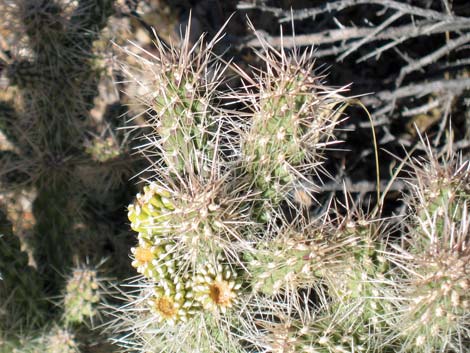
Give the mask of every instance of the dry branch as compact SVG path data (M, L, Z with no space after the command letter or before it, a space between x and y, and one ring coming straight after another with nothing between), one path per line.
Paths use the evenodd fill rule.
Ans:
M399 86L407 74L411 73L435 62L445 55L447 55L455 49L465 44L470 42L470 33L462 35L454 40L449 41L449 42L430 54L423 57L410 63L402 68L399 75L397 82Z
M397 10L405 14L413 15L435 20L440 20L442 21L460 19L465 19L465 17L453 16L448 14L444 14L434 10L426 9L391 0L386 1L380 0L340 0L342 1L328 2L324 5L310 9L290 10L285 10L273 7L266 6L263 4L253 4L241 2L238 6L239 9L258 9L262 11L269 12L280 18L280 22L289 22L295 20L300 20L308 18L314 18L319 15L330 12L343 10L350 7L360 5L379 5L385 8Z
M345 27L340 29L330 30L326 30L316 33L297 35L293 37L270 36L264 31L256 31L264 40L272 46L279 48L283 45L286 48L304 46L332 44L340 41L362 40L362 38L370 38L370 41L394 40L388 44L386 50L407 40L418 37L448 32L453 32L465 30L470 30L470 19L464 19L455 21L445 21L436 23L425 20L409 24L388 28L376 33L378 27L367 28L355 27ZM262 44L258 37L254 37L247 40L243 40L243 46L252 47L261 47ZM330 54L340 53L350 48L353 43L346 43L340 46L336 47L335 52ZM363 57L365 59L376 55L384 51L379 49Z
M384 90L361 98L362 103L367 106L371 106L377 108L373 114L375 119L374 126L389 124L390 120L384 116L394 110L397 100L412 97L423 97L432 93L446 93L438 101L445 105L444 97L457 97L462 94L465 90L470 90L470 78L447 80L443 79L404 86L393 90ZM370 122L364 122L359 125L364 128L370 127ZM416 108L416 110L429 108L428 105ZM408 116L409 110L401 116Z

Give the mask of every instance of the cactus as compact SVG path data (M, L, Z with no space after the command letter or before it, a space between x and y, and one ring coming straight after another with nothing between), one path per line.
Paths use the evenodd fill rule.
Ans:
M3 353L80 353L79 345L77 344L75 336L70 332L58 326L52 326L54 327L49 327L41 334L37 333L34 335L24 333L19 337L5 337L0 338L0 352Z
M180 48L171 47L167 48L161 41L156 41L157 56L153 56L148 59L144 57L137 58L145 74L145 81L138 82L146 92L145 98L139 97L139 101L144 101L153 114L149 122L152 128L150 143L145 143L141 146L141 150L152 149L148 155L154 155L157 151L164 162L162 176L167 172L180 175L186 173L207 174L211 169L210 164L213 156L217 155L215 148L219 137L216 133L218 125L217 87L222 84L222 77L225 67L215 62L215 56L212 52L212 48L220 38L216 36L207 46L202 37L191 47L189 33L186 34ZM125 68L132 76L139 75L133 69Z
M314 170L319 173L322 160L321 152L334 138L332 133L348 100L339 94L346 88L333 89L323 84L320 76L316 75L313 69L313 52L296 53L289 55L283 51L279 52L272 50L266 45L263 52L257 54L266 66L265 70L260 70L253 79L240 71L241 76L247 80L247 97L241 97L252 112L250 121L241 135L241 151L244 167L251 177L255 186L270 205L277 206L282 201L288 200L287 195L296 193L297 189L311 197L316 187L307 174Z
M85 163L93 164L84 149L85 131L90 130L89 111L92 107L99 74L94 66L92 46L112 10L112 1L80 1L74 6L67 6L66 2L35 0L22 0L15 3L4 0L4 13L10 26L24 36L18 44L27 48L28 55L24 57L14 57L5 70L11 85L16 87L21 100L16 112L18 117L9 127L7 134L16 141L17 159L21 161L15 168L31 177L26 182L38 191L33 206L36 221L35 232L36 243L34 247L36 259L41 271L49 280L51 293L60 289L62 279L56 270L71 265L74 244L71 236L66 236L81 219L84 197L79 167ZM75 208L75 217L65 214L70 207ZM58 245L62 251L57 251Z
M455 155L451 155L439 161L433 154L428 145L426 159L413 159L410 163L410 172L414 182L411 186L411 195L407 198L406 202L414 211L413 218L409 221L417 227L421 228L423 234L416 239L420 239L423 243L423 250L427 248L429 244L430 237L425 235L430 227L429 223L433 224L433 234L437 237L441 238L444 234L445 220L460 223L463 210L469 199L470 191L470 182L469 163L462 160L462 158Z
M45 337L45 352L50 353L80 353L78 345L73 334L66 330L57 327L57 328L52 329L50 333Z
M388 198L377 189L377 205L350 202L349 190L323 204L326 195L315 195L331 165L324 166L328 147L336 143L337 130L351 101L345 94L347 87L329 87L314 65L314 50L276 49L258 36L257 68L244 69L216 53L223 29L209 42L204 35L193 43L188 28L179 47L156 40L156 49L138 48L128 51L135 59L124 70L141 88L128 94L146 108L130 121L138 135L132 143L149 164L139 173L141 190L131 202L135 189L123 186L133 167L124 157L130 146L94 107L106 63L96 53L103 43L95 43L113 10L114 0L0 0L0 22L9 30L8 40L16 37L17 48L4 50L2 30L0 73L11 87L0 103L0 139L7 138L7 151L0 140L0 207L0 353L66 353L113 351L103 344L107 334L93 329L98 321L118 331L115 341L125 351L145 352L258 353L437 352L464 353L469 351L470 276L469 229L470 162L454 154L439 159L424 138L426 156L410 159L402 202L406 213L389 216ZM89 266L111 255L111 275L134 274L120 297L107 301L108 288L98 266ZM19 191L30 190L24 210L11 212ZM22 231L19 220L23 215L32 234ZM112 308L110 315L103 315L102 304Z
M355 239L340 238L335 236L323 220L307 221L298 219L292 223L284 223L280 227L275 224L271 224L268 233L270 237L258 241L254 250L245 252L246 261L249 280L253 283L251 287L254 292L260 292L270 296L276 295L282 292L290 292L294 294L300 289L315 287L319 292L324 284L324 273L328 267L334 266L344 256L344 252L348 247L348 243Z
M93 323L93 321L98 315L98 306L103 300L103 285L101 280L98 276L97 270L92 268L82 267L77 267L72 271L72 275L67 279L64 297L63 300L63 307L64 311L63 315L64 321L66 325L73 324L84 324L89 322Z
M290 320L285 322L269 324L264 341L270 352L277 353L294 353L298 352L313 353L332 353L363 352L374 351L374 347L368 344L369 340L367 328L354 326L347 326L339 321L342 319L331 314L318 317L308 318L308 323L304 323L300 320Z
M370 334L383 329L388 330L389 322L384 322L391 319L386 316L394 311L393 299L396 294L394 280L391 273L391 263L395 260L392 254L387 254L389 231L386 226L380 220L369 220L362 215L355 215L352 212L342 219L340 219L341 223L336 229L340 236L349 239L348 246L344 251L345 255L335 264L327 268L324 273L332 300L332 308L338 307L337 312L346 311L352 306L355 311L355 319L360 318L364 326L368 327Z
M298 222L289 223L281 207L281 201L300 201L306 206L310 201L313 187L306 172L318 173L321 162L319 151L327 146L346 100L335 90L324 87L312 72L311 54L295 57L283 53L277 56L267 49L268 71L256 77L258 93L235 91L226 96L221 87L223 69L217 64L211 51L218 37L206 45L201 38L191 49L187 33L180 48L167 51L161 43L157 43L158 58L139 58L141 68L154 74L148 82L139 82L149 94L144 99L150 110L149 124L152 130L140 149L143 154L155 162L148 170L154 173L128 208L129 225L137 233L138 243L131 251L133 256L132 265L142 277L135 295L130 296L131 305L121 311L128 319L123 329L132 327L132 335L139 350L157 352L165 346L167 351L216 351L221 352L246 351L247 347L260 347L260 341L254 338L258 320L257 316L283 306L282 297L300 308L304 289L321 292L325 296L325 269L340 259L352 238L335 236L321 221L306 222L300 214ZM224 110L217 104L222 98L249 104L254 113L242 123L236 112ZM283 137L272 141L268 138L275 130ZM262 155L270 157L268 165L262 162ZM279 162L272 155L281 155L286 160ZM264 140L268 141L260 147L252 144ZM193 333L198 333L199 342L194 341ZM266 182L266 172L273 179ZM159 334L151 339L151 332ZM133 341L126 336L125 343ZM235 70L245 78L246 74Z
M468 218L468 186L469 174L468 161L464 162L455 155L440 161L428 149L428 161L411 161L412 174L416 182L407 201L413 212L406 222L408 233L403 246L399 248L402 258L400 262L398 280L401 300L400 305L397 331L401 334L403 350L414 352L425 352L449 350L463 353L468 335L464 332L468 326L469 298L467 289L470 284L468 254L468 233L470 225Z

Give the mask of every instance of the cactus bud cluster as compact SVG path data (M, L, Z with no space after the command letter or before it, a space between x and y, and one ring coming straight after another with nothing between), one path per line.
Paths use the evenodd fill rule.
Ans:
M158 281L155 286L152 298L149 300L149 304L152 310L157 316L157 321L160 322L164 321L169 324L172 325L180 321L186 322L191 316L193 316L200 307L194 299L194 295L192 286L192 282L186 273L184 277L176 276L169 276Z
M129 205L128 210L128 217L131 222L131 227L134 231L138 232L140 237L143 239L153 240L154 237L160 235L164 236L174 231L173 227L166 220L170 219L169 214L176 209L170 198L171 196L170 192L157 186L158 185L154 183L144 187L143 194L137 194L136 200L135 204Z
M218 311L225 313L227 309L232 307L237 298L241 284L237 278L237 273L229 266L223 263L224 259L218 256L217 267L209 263L199 265L195 273L193 282L195 299L200 303L205 310Z
M196 268L188 269L184 254L178 258L176 239L183 243L188 237L197 236L190 233L198 231L198 227L193 228L181 227L184 222L200 214L200 210L189 213L176 208L177 202L172 200L170 192L159 187L154 182L144 187L143 195L138 193L136 203L129 206L128 215L133 230L138 232L139 245L131 249L134 258L132 265L145 277L155 283L153 295L149 301L153 311L157 314L159 321L166 321L171 324L186 320L200 310L215 310L219 308L223 312L232 305L240 285L236 281L236 272L224 264L224 258L219 255L215 266L207 261L199 263ZM209 206L208 214L218 208ZM174 234L182 233L180 238L174 238Z

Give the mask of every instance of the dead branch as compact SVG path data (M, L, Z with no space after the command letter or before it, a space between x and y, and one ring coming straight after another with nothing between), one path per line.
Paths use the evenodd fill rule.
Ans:
M373 4L382 6L385 8L397 10L405 14L418 16L429 19L442 21L459 19L463 19L465 18L442 13L431 9L426 9L392 0L385 1L381 0L340 0L342 1L328 2L324 5L315 8L296 10L286 10L278 11L268 10L280 18L280 22L287 22L309 18L313 18L324 13L343 10L350 7L360 5L371 5Z
M332 192L337 191L342 192L346 187L347 192L363 194L374 192L378 189L376 183L367 181L358 181L354 182L349 179L350 178L346 178L340 182L333 181L325 184L319 187L319 192ZM389 191L398 191L402 190L406 188L406 184L399 180L393 182L391 186L389 187ZM381 189L385 189L388 185L388 181L384 181L380 183Z
M361 39L350 46L350 48L337 58L337 61L342 61L346 57L357 50L360 47L368 42L372 41L377 35L394 22L404 15L400 12L398 12L388 18L380 25L374 28L372 32L365 36Z
M470 42L470 33L468 33L448 42L443 46L430 54L423 57L418 60L416 60L401 68L399 76L397 80L397 86L401 85L401 83L407 74L420 69L435 62L444 56L448 54L453 50L465 44Z
M420 114L425 114L442 104L442 100L440 99L434 99L429 102L423 105L409 109L405 108L403 112L400 114L404 117L408 117Z
M407 40L416 37L448 32L453 32L465 30L470 30L470 19L463 19L454 21L432 22L424 20L409 24L394 27L390 27L381 31L376 27L369 28L351 27L345 27L340 29L330 30L326 30L319 32L291 37L269 36L265 31L256 31L261 37L272 46L278 48L282 46L286 47L305 46L331 44L336 42L352 40L361 40L368 37L371 41L395 40L387 45L386 50ZM242 41L244 47L261 47L262 43L256 36L250 39ZM351 47L351 43L345 43L331 52L332 48L326 49L324 53L328 55L340 53ZM360 59L367 59L384 51L385 50L380 48L375 51Z
M451 109L455 99L455 96L451 94L453 93L448 93L443 97L444 99L444 106L443 113L441 118L441 122L439 124L439 128L435 138L433 142L434 146L437 146L439 143L443 134L444 134L445 127L449 118L451 111Z
M443 10L439 11L409 4L411 1L383 0L336 0L313 8L293 10L286 10L267 6L265 1L254 1L254 4L243 3L239 4L240 9L256 9L272 13L282 22L313 18L328 13L335 15L339 12L355 6L369 6L368 9L376 9L375 15L383 17L385 9L390 11L378 24L365 28L352 25L344 26L335 17L331 20L340 28L334 29L323 29L314 33L285 37L270 36L263 33L260 37L245 41L245 46L260 47L263 40L273 47L317 46L316 57L335 56L339 62L368 43L379 43L369 46L355 62L360 62L374 57L378 59L385 51L393 50L406 62L398 67L395 79L396 89L380 91L373 95L364 97L360 100L366 105L375 107L374 117L386 125L391 121L386 116L393 112L398 100L423 97L437 92L437 99L431 103L408 109L400 108L403 117L413 113L430 109L437 104L448 107L448 97L457 97L470 88L470 79L464 78L449 79L449 76L429 82L410 83L402 87L403 80L411 73L425 69L434 63L440 71L453 66L468 65L468 59L457 56L452 62L445 62L445 58L470 42L470 18L454 14L448 0L443 0ZM429 36L443 34L442 38L429 38L433 45L420 57L405 45L398 47L409 40L416 38L427 40ZM443 119L440 128L442 133L447 119ZM447 41L441 44L434 39L443 40ZM400 20L399 24L395 25L396 20Z
M447 108L447 104L446 97L451 100L460 95L466 90L470 90L470 78L461 79L447 80L444 79L404 86L394 90L389 90L378 92L374 94L362 97L361 100L364 105L378 108L373 113L375 127L390 124L390 119L386 114L393 111L397 100L412 97L422 97L430 94L443 92L445 94L437 100ZM363 122L358 125L362 128L371 128L370 122ZM427 109L431 106L427 105L416 108L415 113L422 109ZM400 116L406 117L410 115L408 110Z
M459 79L447 80L443 79L404 86L393 90L389 90L378 92L372 95L366 96L361 99L364 104L375 106L381 105L381 103L413 96L418 97L422 97L434 92L451 92L456 95L460 95L465 90L470 90L470 78Z

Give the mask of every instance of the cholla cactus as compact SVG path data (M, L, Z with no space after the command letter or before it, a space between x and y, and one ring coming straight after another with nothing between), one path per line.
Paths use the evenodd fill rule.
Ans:
M307 177L314 169L317 175L322 161L321 152L333 139L332 131L339 121L347 100L341 94L346 88L333 89L324 85L321 77L314 73L314 51L306 51L301 55L297 53L287 53L283 50L277 51L259 38L264 44L264 50L257 55L266 66L252 78L243 72L239 72L246 81L245 85L247 93L238 95L252 112L251 118L241 135L241 151L244 167L250 175L256 188L261 191L263 197L268 201L267 206L276 206L282 201L293 201L287 196L300 192L305 193L310 200L315 189L314 183ZM264 219L268 216L264 211Z
M208 248L223 252L227 258L240 262L239 256L234 248L248 246L242 234L246 229L247 224L252 222L249 217L251 212L249 202L250 196L241 194L243 189L233 181L227 180L229 175L215 179L192 178L186 182L182 180L178 183L168 177L163 180L169 182L165 186L162 182L153 182L144 187L144 194L138 194L136 202L128 207L128 216L131 222L131 227L139 233L139 238L147 242L150 247L157 247L167 243L178 244L172 248L179 253L173 255L183 261L194 263L202 261Z
M0 337L0 352L3 353L80 353L80 350L74 334L69 331L58 326L51 327L47 327L45 331L39 336L36 332L34 336L24 333L19 337Z
M149 137L149 142L141 146L142 151L148 156L153 156L157 152L165 163L161 175L168 173L178 174L193 173L197 174L206 173L206 169L215 153L214 149L219 137L216 133L217 129L218 111L216 101L218 97L217 87L222 84L222 77L225 67L216 62L216 56L211 52L214 46L220 38L217 34L210 43L205 43L202 37L192 47L188 30L180 48L172 47L167 47L159 41L156 42L157 55L151 55L147 57L137 57L142 73L137 73L133 70L125 69L129 74L138 79L141 90L145 92L145 96L137 98L145 103L153 115L150 121L153 131Z
M255 352L314 352L385 351L392 347L396 288L393 283L391 267L398 262L388 248L389 231L379 220L367 218L350 210L345 216L328 208L313 221L306 210L313 205L314 182L312 176L321 174L321 151L333 141L333 131L348 101L340 93L345 89L330 89L313 72L312 53L277 52L267 46L259 56L267 65L252 78L239 69L234 70L245 81L244 90L233 90L228 95L221 91L222 69L212 63L211 49L216 40L205 47L201 39L191 50L187 33L181 48L167 50L158 43L158 57L139 58L142 69L152 74L149 82L141 82L147 94L143 99L149 107L151 132L141 150L149 159L158 158L146 171L153 174L128 210L131 228L137 233L138 243L132 250L132 265L142 277L132 285L138 287L122 313L132 331L123 341L136 344L140 351ZM221 97L246 104L243 112L225 111L217 104Z
M412 181L410 182L411 194L407 199L407 203L411 208L415 210L414 215L410 222L416 226L422 228L423 232L421 236L417 237L415 241L421 240L425 249L429 243L430 237L426 233L426 229L429 229L429 223L437 222L433 225L438 228L433 230L434 235L440 238L443 234L444 223L446 219L453 222L460 222L460 218L462 214L462 209L469 199L470 191L470 164L468 161L464 162L461 157L452 155L439 161L428 148L426 160L415 159L411 161L411 171Z
M429 151L427 162L413 162L412 171L416 182L413 186L411 196L407 201L414 211L406 222L408 233L403 246L398 248L401 257L398 268L400 273L399 280L401 298L397 330L401 333L404 350L415 352L428 352L449 350L464 353L468 334L470 297L467 292L470 284L469 240L470 222L468 218L469 204L468 195L468 181L470 177L469 164L454 156L441 162Z
M99 278L97 270L89 267L78 267L72 270L72 275L67 279L63 303L63 317L66 324L84 324L90 321L93 325L93 320L99 315L98 308L99 304L102 303L104 291L102 280Z
M282 292L296 294L301 288L315 288L319 291L324 284L324 272L339 261L348 247L348 243L355 242L354 238L338 237L332 232L331 225L323 219L307 222L301 218L289 223L285 220L278 226L275 221L271 222L266 232L267 236L257 242L255 249L245 252L247 270L250 275L251 287L254 292L260 292L270 296L276 295Z
M231 160L236 153L231 133L227 132L230 118L223 115L217 103L221 94L217 89L221 84L225 66L218 64L212 50L219 37L206 44L202 38L191 48L188 32L180 48L167 48L161 43L157 43L158 55L150 58L138 58L142 70L145 74L146 81L138 81L147 94L139 99L144 100L152 116L148 119L152 130L140 148L142 153L149 158L155 156L160 159L155 163L152 180L137 197L136 204L129 206L129 218L134 229L155 246L161 241L178 243L178 253L188 262L194 264L203 260L205 255L200 256L207 248L220 250L227 258L240 262L237 252L233 250L237 243L243 247L244 230L251 221L250 191L241 177L236 180Z
M90 154L93 160L99 162L105 162L113 159L118 157L121 153L120 147L116 140L112 135L108 137L96 137L87 145L86 152Z
M44 352L51 353L79 353L80 351L77 343L73 334L67 330L57 327L52 330L48 335L44 337L45 343Z
M270 352L277 353L294 353L298 352L313 353L319 352L330 353L363 352L371 351L371 347L367 345L368 333L365 327L359 329L355 326L348 327L340 324L340 318L332 316L316 317L313 319L309 320L310 324L304 325L300 322L296 324L291 324L286 327L285 324L273 324L267 333L266 338L269 342L267 346L270 348Z
M39 325L45 321L44 311L45 307L44 303L45 295L43 291L43 283L40 276L34 268L29 266L27 253L22 251L19 238L11 232L11 229L6 229L7 222L0 211L1 232L9 232L5 234L0 234L0 297L2 301L0 305L0 332L8 332L9 330L21 328L26 321L31 325Z
M387 253L387 240L389 232L380 220L368 220L362 216L355 220L353 215L347 215L341 222L335 230L338 236L349 240L347 249L344 250L342 258L338 258L336 264L325 269L324 275L327 279L330 295L333 301L342 305L352 303L356 308L356 315L361 315L365 321L372 319L376 322L386 310L391 311L390 304L386 298L390 298L393 294L393 282L391 278L390 269L392 256Z
M19 187L34 188L37 193L32 206L36 222L32 231L31 244L38 269L45 281L50 295L57 295L62 288L60 272L65 268L72 266L72 258L78 249L77 224L84 223L83 214L87 212L84 206L91 197L93 187L103 191L109 182L106 178L94 179L91 188L86 182L82 168L87 164L93 170L96 164L85 151L84 143L87 133L96 133L97 128L91 124L90 113L100 74L94 63L93 43L98 37L112 11L113 0L96 1L22 0L17 1L1 0L1 20L13 37L17 37L13 56L4 70L10 84L16 86L17 98L15 119L9 123L6 133L15 143L15 163L11 168L26 176Z
M21 237L22 245L34 259L34 269L27 266L27 255L21 252L19 246L3 246L3 241L15 239L13 235L1 239L0 262L8 262L0 265L5 281L0 282L0 307L8 306L7 310L1 312L1 332L6 325L7 335L46 331L42 325L46 322L56 322L68 326L95 319L101 291L99 280L91 269L81 269L74 272L66 287L61 273L72 266L73 258L87 257L100 258L103 254L103 229L110 230L109 213L111 204L116 204L115 192L110 198L110 176L116 175L116 164L111 169L102 157L99 163L87 153L84 146L87 135L95 135L106 124L102 121L92 121L91 113L101 74L93 47L113 10L113 0L88 1L34 0L0 0L1 34L8 36L8 59L0 64L1 80L12 86L15 112L8 115L1 113L1 131L15 145L8 155L0 152L1 173L11 172L11 178L2 178L1 190L35 190L35 195L28 199L34 218L29 238ZM50 342L38 345L37 352L68 352L77 350L65 333L57 333L57 340L51 337ZM44 299L63 296L63 310L53 310L51 300ZM90 178L90 169L96 173L97 167L108 172L98 178ZM92 340L90 332L85 327L79 336L81 340ZM93 234L93 244L89 247L81 233ZM97 189L104 202L100 205L93 198Z

